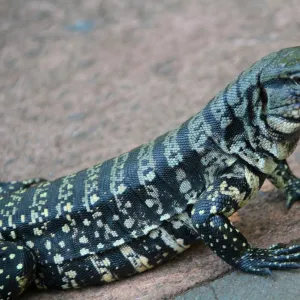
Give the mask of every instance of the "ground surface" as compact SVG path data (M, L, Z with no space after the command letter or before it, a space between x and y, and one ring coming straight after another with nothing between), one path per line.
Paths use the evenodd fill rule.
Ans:
M150 1L126 0L88 0L82 1L36 0L1 0L0 8L0 180L16 180L39 176L52 179L81 169L126 151L173 128L201 109L212 97L241 71L263 55L284 47L299 45L300 38L299 1L263 0L248 1L244 0L213 1L181 0L154 0ZM163 299L173 297L189 288L220 276L231 269L202 245L195 247L168 264L157 269L116 284L69 292L33 292L24 297L31 300L62 299ZM287 215L281 197L270 185L264 185L264 193L260 193L255 200L233 217L238 228L257 246L266 246L278 241L289 242L299 239L300 212L298 203ZM292 168L300 175L300 148L292 158ZM259 278L259 283L263 283L270 279Z
M289 300L294 300L299 299L299 290L300 274L297 270L292 272L276 272L270 277L262 279L261 277L243 274L236 272L230 274L209 283L209 284L194 288L180 296L175 297L175 300L258 300L262 299L267 300L280 300L284 299Z

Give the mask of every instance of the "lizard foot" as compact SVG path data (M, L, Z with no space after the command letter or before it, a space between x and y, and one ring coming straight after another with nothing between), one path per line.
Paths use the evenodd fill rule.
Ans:
M285 188L284 193L286 197L286 206L289 210L296 201L300 201L300 179L296 178L295 177Z
M270 275L272 270L296 269L300 267L300 245L296 245L286 246L282 244L277 244L265 249L253 248L249 250L236 262L236 266L241 270L249 273L253 273L259 275Z

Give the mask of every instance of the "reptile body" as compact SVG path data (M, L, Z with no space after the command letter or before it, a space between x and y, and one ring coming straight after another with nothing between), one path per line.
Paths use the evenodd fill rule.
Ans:
M204 109L177 128L138 148L72 175L52 181L37 179L20 182L0 182L0 299L16 299L32 282L42 288L67 289L99 284L116 280L147 270L175 256L197 241L202 240L222 259L238 269L255 274L268 275L272 269L292 269L300 267L300 245L287 246L277 245L264 250L251 247L244 236L230 223L228 217L249 201L260 188L267 177L286 194L288 209L300 198L300 181L291 172L285 160L294 150L299 139L300 125L300 46L281 50L265 57L243 72L222 91L213 98Z

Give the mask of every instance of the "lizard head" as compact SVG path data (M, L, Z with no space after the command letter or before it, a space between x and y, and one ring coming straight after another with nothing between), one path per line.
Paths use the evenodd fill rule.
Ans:
M294 136L300 134L300 47L296 47L292 48L287 48L272 54L263 59L266 63L264 68L262 69L259 80L260 92L259 99L261 103L261 113L267 124L270 128L281 135Z

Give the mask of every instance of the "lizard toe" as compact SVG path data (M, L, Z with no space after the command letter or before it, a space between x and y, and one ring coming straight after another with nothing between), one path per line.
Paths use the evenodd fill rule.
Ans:
M269 275L272 270L277 270L296 269L300 268L300 246L296 245L285 247L280 244L278 245L274 245L267 249L253 248L249 250L238 260L237 264L238 268L246 272L253 273L260 275Z

